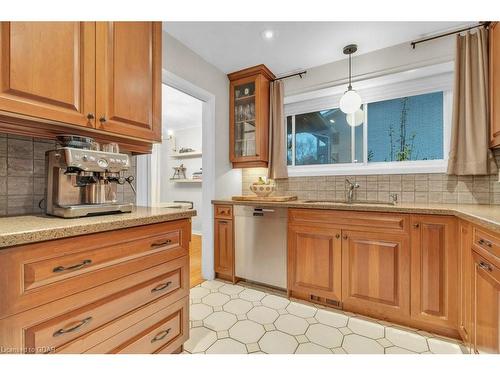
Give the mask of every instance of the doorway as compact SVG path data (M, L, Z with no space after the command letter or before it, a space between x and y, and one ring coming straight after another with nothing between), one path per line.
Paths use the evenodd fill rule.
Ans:
M175 200L192 201L197 212L197 216L193 218L193 234L191 244L191 253L192 285L202 281L214 279L213 256L213 212L211 203L215 194L215 99L214 95L163 69L162 102L162 144L154 144L152 154L139 157L137 161L138 184L138 205L163 206ZM176 171L172 168L181 166L185 169L176 180L172 180Z

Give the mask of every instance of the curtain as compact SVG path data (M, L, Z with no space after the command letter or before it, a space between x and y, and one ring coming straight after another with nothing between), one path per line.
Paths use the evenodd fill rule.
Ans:
M287 163L287 152L286 131L284 119L284 103L283 105L284 89L283 82L279 80L270 83L270 108L269 131L269 151L268 174L268 178L273 179L281 179L288 178Z
M468 32L464 35L457 35L456 41L455 74L450 150L447 174L456 175L484 175L492 173L496 168L495 160L491 151L488 146L489 142L489 112L488 61L488 50L487 31L483 28L479 28L475 33Z

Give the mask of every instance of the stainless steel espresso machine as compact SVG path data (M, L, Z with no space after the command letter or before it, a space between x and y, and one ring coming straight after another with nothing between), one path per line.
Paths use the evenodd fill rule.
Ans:
M126 154L117 152L119 147L114 144L105 151L99 151L99 145L90 138L73 136L63 136L60 141L63 147L46 152L47 183L46 200L46 214L67 218L81 217L90 215L131 212L133 207L133 203L117 203L117 185L128 183L136 193L132 183L133 177L124 178L123 174L130 168L130 157Z

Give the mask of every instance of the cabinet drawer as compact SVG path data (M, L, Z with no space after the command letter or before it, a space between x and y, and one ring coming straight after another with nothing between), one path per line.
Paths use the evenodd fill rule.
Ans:
M189 326L188 312L189 310L189 297L185 297L184 299L144 320L141 325L146 328L139 334L123 345L112 352L126 354L151 354L163 349L181 336L187 337ZM172 348L174 350L181 345Z
M485 250L493 255L498 258L498 262L500 263L500 238L481 229L474 226L473 233L473 245Z
M233 215L233 207L229 205L216 205L215 208L215 218L226 219L232 219Z
M0 255L0 265L4 271L0 275L0 296L0 318L38 306L119 278L187 254L189 246L190 229L189 220L176 221L70 238L16 247L2 251Z
M24 339L25 345L29 352L36 352L41 348L57 348L79 337L97 329L105 325L137 308L161 297L168 298L173 302L187 295L188 291L185 281L185 275L189 269L187 256L163 265L164 273L113 295L82 307L78 309L24 329ZM108 330L110 334L114 332Z
M403 233L409 231L409 215L400 214L377 212L362 212L312 209L289 209L288 214L289 223L294 223L308 225L314 224L315 226L330 227L338 228L339 226L346 229L357 228L368 228L371 230L384 229L384 232Z

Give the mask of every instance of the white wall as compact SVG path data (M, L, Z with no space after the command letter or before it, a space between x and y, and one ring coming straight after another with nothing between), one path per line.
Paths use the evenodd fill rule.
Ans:
M172 152L174 146L173 142L164 140L160 147L161 153L160 164L161 168L160 173L160 181L161 185L160 198L160 202L171 202L177 200L181 200L192 201L197 212L197 216L192 218L192 229L193 233L201 235L202 231L203 212L202 201L202 183L177 183L170 180L174 173L173 167L178 166L182 163L186 168L186 177L191 178L193 172L199 171L202 166L202 158L200 157L177 159L169 156ZM197 152L202 150L202 128L199 126L181 129L177 128L174 132L175 142L178 151L182 147L194 148ZM163 131L167 134L168 127L168 123L163 125ZM167 107L167 111L176 109ZM201 120L201 104L199 116Z
M409 70L453 60L455 48L454 38L448 37L417 45L415 49L411 49L410 42L393 46L358 56L354 54L352 60L352 67L353 81L376 77L381 75ZM307 73L301 80L299 77L285 80L285 96L290 96L306 92L339 85L347 82L348 66L348 59L334 62L307 69Z
M235 195L241 194L241 170L233 169L229 160L229 81L226 75L214 66L204 60L198 55L167 33L163 32L163 68L170 72L215 95L215 119L216 123L215 132L215 175L216 179L215 190L215 198L225 198Z

